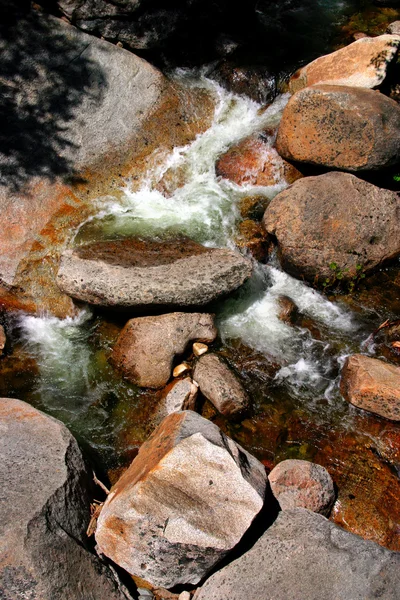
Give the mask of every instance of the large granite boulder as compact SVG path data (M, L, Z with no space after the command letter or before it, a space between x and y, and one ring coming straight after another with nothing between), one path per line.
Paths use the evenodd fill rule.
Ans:
M198 383L201 393L216 407L219 412L225 416L230 417L243 414L249 407L249 399L241 383L233 372L221 358L216 354L209 353L202 356L196 363L193 375L194 380Z
M0 48L2 52L1 82L2 88L0 174L0 301L7 306L33 311L45 309L59 316L70 315L74 308L71 299L60 291L55 282L59 256L79 224L95 210L93 199L120 189L126 175L138 177L149 168L148 158L155 149L167 151L190 141L211 122L213 102L208 94L183 89L167 80L162 73L145 61L124 49L86 34L58 19L33 12L27 15L11 15L0 22Z
M267 598L278 600L351 600L382 598L386 600L397 600L400 583L400 553L392 552L372 542L366 541L341 529L322 516L302 508L282 511L274 523L248 552L210 577L194 596L194 600L256 600Z
M285 159L351 171L376 170L391 166L400 161L400 108L396 102L377 91L346 86L330 85L316 85L297 92L289 101L283 112L277 136L276 146L279 153Z
M131 597L116 579L112 571L93 554L87 550L88 542L86 531L90 517L88 484L90 476L76 441L62 424L23 402L13 399L0 399L0 478L2 485L0 504L0 597L5 600L27 599L33 600L122 600Z
M328 472L323 466L304 460L288 459L277 464L272 470L268 477L272 492L274 496L277 500L282 510L300 507L328 516L335 499L334 484Z
M347 46L327 55L320 57L297 71L292 77L289 83L290 92L294 93L306 87L318 84L348 86L366 88L373 88L379 86L385 79L388 67L397 54L400 41L400 36L386 34L374 38L364 37Z
M398 233L400 224L400 199L398 193L379 188L352 175L339 172L332 172L320 176L308 177L298 181L275 197L264 214L263 221L266 230L276 238L282 264L289 273L317 284L352 281L376 267L386 260L396 257L400 252L400 238Z
M154 585L168 587L186 583L196 584L237 544L263 506L266 483L265 469L261 463L228 437L214 424L190 410L168 416L142 446L136 459L112 489L98 519L96 538L100 551L132 574L144 578Z
M158 316L140 317L129 320L122 331L112 352L111 361L116 368L120 370L126 379L142 387L161 388L167 383L171 375L174 357L183 354L189 343L195 340L210 343L216 339L217 332L212 315L200 313L186 313L178 312Z
M62 257L57 279L58 284L64 292L77 299L92 304L110 307L138 307L159 305L173 307L202 306L236 289L250 277L252 270L251 262L233 250L208 248L185 238L161 242L131 239L89 244L65 252Z
M380 360L356 353L347 358L342 369L340 390L345 399L353 405L391 420L400 421L400 368Z

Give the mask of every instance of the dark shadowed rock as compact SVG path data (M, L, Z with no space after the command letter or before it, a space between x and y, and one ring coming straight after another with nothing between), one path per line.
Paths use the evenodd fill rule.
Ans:
M400 36L394 35L382 35L373 38L364 37L347 46L327 55L318 58L298 71L291 79L289 83L289 88L292 93L316 84L349 86L351 87L372 88L379 86L385 79L388 67L397 54L400 41Z
M383 361L359 354L355 354L347 358L342 371L340 390L345 399L357 407L374 413L391 420L400 421L400 368L389 364Z
M301 508L281 512L275 522L248 552L212 576L195 595L195 600L257 600L269 598L276 600L359 600L381 598L388 600L397 600L400 583L400 554L390 551L347 532L330 522L325 517Z
M130 320L123 329L113 350L111 361L131 382L143 387L160 388L167 383L171 375L174 357L183 353L190 342L197 340L210 343L216 338L217 334L212 315L199 313L171 313L165 315L135 318Z
M187 411L168 416L142 446L137 457L111 491L99 517L96 538L101 551L133 575L143 577L154 585L168 587L186 583L196 584L237 544L263 506L266 483L265 470L261 463L220 431L218 427L195 413Z
M381 169L396 164L400 159L400 108L397 103L379 92L362 88L356 88L345 86L317 85L297 92L290 100L283 113L278 132L276 146L279 153L285 159L351 171L370 170Z
M250 277L252 270L251 262L232 250L207 248L188 239L183 238L178 240L164 242L146 241L133 239L89 244L63 254L57 278L58 284L63 291L75 298L89 303L110 307L125 307L159 305L178 306L202 306L236 289Z
M87 543L86 529L90 518L88 485L90 477L75 439L60 422L43 414L25 403L14 399L0 399L0 444L1 448L0 475L2 486L0 505L0 597L6 600L28 599L37 600L120 600L131 598L119 585L110 569L86 549Z
M233 416L244 412L249 407L249 400L245 391L240 382L224 361L217 354L206 354L200 358L196 364L193 375L194 380L198 383L201 392L217 409L222 414L226 416Z
M356 280L360 275L372 270L386 260L396 257L400 252L400 238L398 232L400 224L400 199L398 193L379 188L361 180L350 174L333 172L319 176L303 178L276 196L269 205L264 215L263 222L267 232L276 238L282 264L289 273L319 284Z
M288 459L281 462L272 470L268 477L271 487L272 492L279 504L282 510L299 507L306 508L314 512L328 516L335 499L335 495L333 482L328 472L323 466L303 460Z

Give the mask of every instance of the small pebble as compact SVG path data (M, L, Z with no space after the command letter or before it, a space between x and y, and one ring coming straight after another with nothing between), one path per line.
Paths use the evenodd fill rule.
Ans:
M144 588L142 588L138 587L137 589L139 596L139 600L149 600L154 598L154 596L151 590Z
M190 370L191 370L191 366L187 363L184 362L176 366L173 371L173 377L177 377L182 374Z
M204 354L208 351L208 346L205 344L197 342L196 341L193 345L193 352L196 357L198 357Z

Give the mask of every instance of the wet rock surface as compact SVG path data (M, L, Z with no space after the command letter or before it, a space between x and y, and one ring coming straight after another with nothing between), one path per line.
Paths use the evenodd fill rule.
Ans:
M357 354L347 358L342 371L340 388L343 396L354 405L358 407L388 419L400 421L400 368L380 360Z
M57 277L57 283L64 292L79 300L107 307L160 306L202 306L238 288L250 277L252 270L251 262L232 250L207 248L183 237L181 240L168 242L146 241L131 239L112 242L101 242L66 251L63 255Z
M396 257L400 252L400 240L398 234L400 214L400 199L397 193L379 188L361 180L350 174L334 172L323 175L302 179L273 199L266 211L263 220L267 232L276 238L282 265L289 273L320 285L325 284L333 285L356 280L387 260Z
M290 459L281 462L272 470L268 477L272 492L279 504L282 510L301 507L323 515L328 516L335 499L335 495L333 482L327 470L320 465L306 461L301 460Z
M396 57L400 40L400 36L394 35L384 35L373 38L364 37L349 45L335 52L318 58L298 71L291 79L289 85L290 92L294 93L306 87L318 84L333 85L367 88L374 88L380 85L385 78L391 61Z
M142 387L161 388L167 383L171 375L174 357L183 353L189 343L196 340L211 343L216 338L217 334L212 315L200 313L171 313L164 315L131 319L123 329L113 350L111 358L112 364L121 371L128 380Z
M258 461L222 433L217 426L190 411L168 416L141 448L138 456L127 471L112 489L99 518L96 539L101 551L132 574L146 578L153 585L172 587L180 583L198 583L220 559L236 545L262 507L266 484L265 470Z
M286 600L290 598L300 598L304 600L345 600L349 598L372 598L381 596L388 600L396 600L400 583L400 555L344 531L321 516L305 509L298 508L281 512L275 522L262 536L250 551L211 577L195 595L195 600L257 600L268 596L276 600Z
M90 476L76 441L62 424L19 400L0 398L1 454L2 458L0 467L3 486L0 506L2 547L0 555L0 595L6 599L27 598L49 600L121 600L131 598L120 586L112 571L87 549L86 529L90 518L89 507L89 484Z
M350 171L373 170L381 169L396 164L400 159L400 108L396 102L377 91L346 86L316 85L297 92L292 98L284 110L277 137L276 146L280 155L287 160L291 160Z
M303 176L293 165L282 159L264 136L259 136L255 135L247 138L238 144L232 147L224 154L219 159L216 164L216 172L218 176L231 181L238 185L265 186L271 186L275 185L283 179L288 183L292 183Z
M198 384L201 392L217 409L222 415L229 417L244 413L249 407L249 399L242 385L237 377L222 359L216 354L209 353L198 360L194 368L193 377Z

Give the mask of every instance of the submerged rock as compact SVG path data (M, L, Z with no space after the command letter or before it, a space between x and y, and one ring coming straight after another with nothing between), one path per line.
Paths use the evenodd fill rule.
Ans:
M131 319L124 327L113 350L111 358L113 365L121 371L125 378L141 387L161 388L167 383L171 375L174 357L183 353L189 343L195 340L210 343L216 338L217 332L212 315L200 313L181 313L177 312L158 316L142 317Z
M195 367L193 375L194 380L198 383L201 393L216 407L219 412L225 416L231 417L243 413L249 406L249 400L245 391L240 382L231 370L219 356L215 354L207 354L199 359Z
M230 180L240 186L248 185L255 186L272 186L282 182L282 178L288 183L292 183L303 176L296 168L286 161L282 159L265 136L260 136L254 135L240 142L231 148L224 154L219 159L216 164L216 172L217 176Z
M238 288L250 277L252 270L251 262L232 250L207 248L186 238L161 242L136 239L135 238L110 242L98 242L86 245L67 251L63 254L57 278L58 284L63 291L75 298L92 304L109 307L128 307L160 305L167 306L202 306Z
M302 460L289 459L281 462L272 470L268 477L272 492L279 504L282 510L300 507L305 508L317 513L327 516L332 508L335 498L334 485L331 477L326 469L322 466L308 461Z
M293 300L289 297L285 295L281 295L277 297L278 311L277 317L283 322L289 324L293 324L296 320L299 315L299 310L297 306Z
M356 281L361 276L375 268L386 260L396 257L400 254L400 238L398 233L400 224L400 199L398 193L379 188L352 175L338 172L333 172L319 176L308 177L299 181L276 196L271 202L264 215L263 222L267 232L276 238L282 264L287 271L296 277L303 277L312 283L332 285L344 281Z
M400 555L346 532L320 515L301 508L282 511L274 523L248 552L210 577L195 595L195 600L258 600L262 598L272 598L276 600L298 599L305 600L343 600L380 597L386 600L397 600L400 583Z
M130 598L117 581L111 570L87 549L86 529L90 520L89 483L90 476L76 441L63 424L19 400L2 398L0 402L1 453L0 472L2 487L0 506L1 537L0 568L0 596L5 599L76 600L121 600Z
M196 584L237 544L263 506L266 483L265 470L261 463L222 433L217 426L189 410L167 417L140 449L138 456L113 488L101 512L96 533L96 540L102 552L133 575L143 577L154 585L168 587L186 583Z
M355 354L347 358L342 371L340 390L345 399L357 407L395 421L400 421L400 367L393 366L380 360L359 354Z
M334 85L317 85L297 92L290 100L283 112L278 132L276 146L279 153L285 159L351 171L376 170L391 166L400 161L400 108L395 101L376 91L360 88Z
M385 79L388 67L397 54L400 41L400 36L387 34L371 38L364 37L347 46L327 55L318 58L295 73L289 83L290 92L294 93L306 87L318 84L346 86L366 88L373 88L379 86Z

